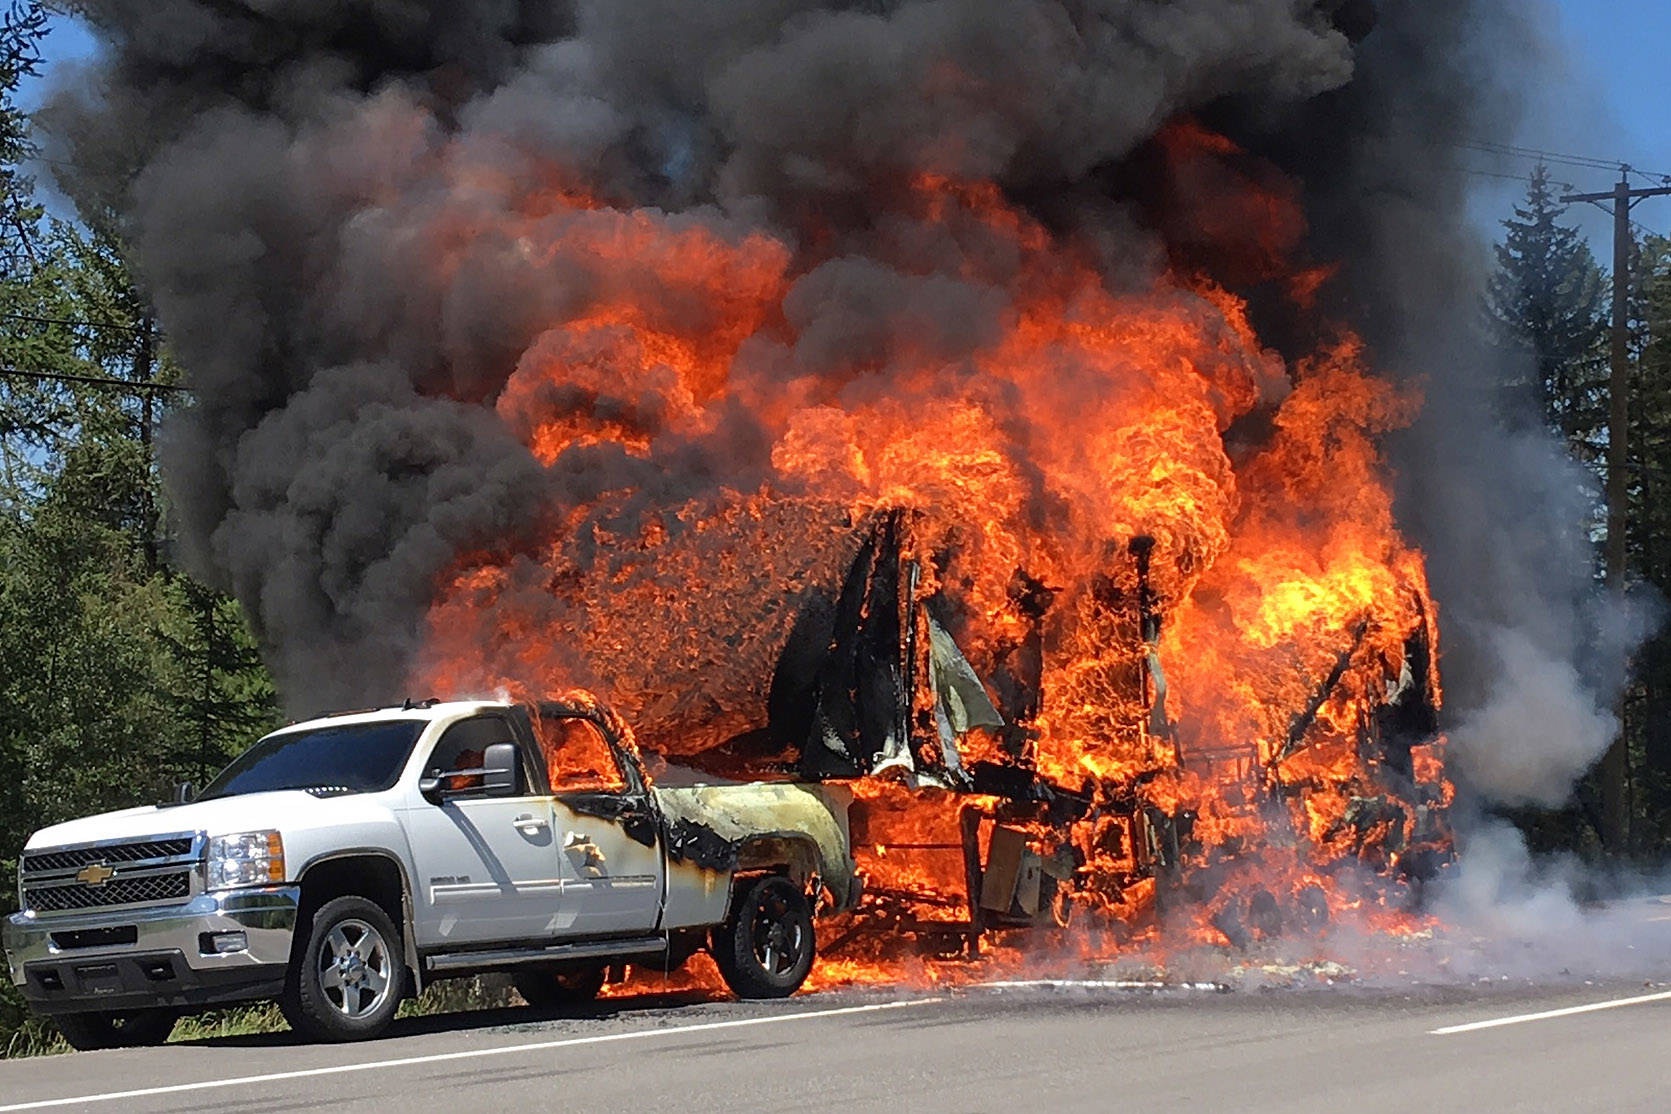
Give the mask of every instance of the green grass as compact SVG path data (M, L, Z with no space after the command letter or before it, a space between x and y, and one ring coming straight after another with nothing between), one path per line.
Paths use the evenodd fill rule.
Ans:
M175 1026L169 1042L176 1042L287 1031L288 1027L275 1003L265 1002L209 1011L182 1018Z
M403 1002L396 1017L421 1017L471 1010L501 1008L521 1002L502 975L436 982L417 998ZM178 1042L288 1031L288 1027L275 1003L255 1003L204 1012L183 1018L175 1026L169 1042ZM0 1026L0 1060L54 1054L72 1051L49 1020L30 1016L12 1020L10 1029Z
M69 1051L69 1047L49 1021L36 1017L30 1017L0 1033L0 1059L6 1059L53 1054Z

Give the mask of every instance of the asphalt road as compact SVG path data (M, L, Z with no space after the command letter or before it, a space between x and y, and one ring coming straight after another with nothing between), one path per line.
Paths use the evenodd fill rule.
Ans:
M1382 1111L1663 1111L1671 1107L1671 990L1638 982L1554 987L1504 986L1373 991L1349 988L1273 992L1135 991L1098 986L978 988L939 993L825 992L774 1003L736 1003L647 997L602 1003L584 1017L537 1018L515 1009L402 1022L384 1039L356 1046L303 1046L274 1035L0 1062L0 1114L13 1110L206 1111L234 1109L252 1114L307 1110L431 1112L608 1110L716 1112L819 1110L1042 1114L1062 1110L1321 1111L1342 1114Z

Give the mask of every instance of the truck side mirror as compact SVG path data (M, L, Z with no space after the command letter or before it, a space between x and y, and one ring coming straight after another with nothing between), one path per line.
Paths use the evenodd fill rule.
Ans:
M184 781L175 784L173 794L173 803L177 805L183 805L191 802L194 796L194 788L191 782Z
M487 796L515 796L517 789L517 751L514 743L495 743L486 748L483 766L483 788Z

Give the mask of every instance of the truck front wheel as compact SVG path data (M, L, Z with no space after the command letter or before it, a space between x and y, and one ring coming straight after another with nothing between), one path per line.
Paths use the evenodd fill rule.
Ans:
M170 1034L178 1015L172 1010L158 1008L121 1014L103 1013L84 1013L61 1015L55 1018L55 1024L67 1042L74 1048L80 1051L162 1044Z
M323 904L313 916L306 941L293 954L287 989L280 1006L293 1031L310 1040L339 1042L374 1037L391 1021L401 1001L405 975L398 933L386 912L377 904L359 896L343 896Z
M741 998L776 998L788 996L800 987L810 972L815 954L815 939L810 907L804 893L787 878L773 875L761 878L743 891L726 922L715 930L711 946L716 964L729 987Z

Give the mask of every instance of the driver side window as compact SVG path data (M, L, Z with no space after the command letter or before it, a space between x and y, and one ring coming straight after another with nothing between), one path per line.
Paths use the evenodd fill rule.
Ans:
M599 728L589 720L571 717L548 717L535 720L535 734L546 762L550 784L554 793L622 793L629 787L612 750Z
M516 743L509 723L497 716L478 716L450 726L435 746L425 767L424 776L441 778L443 790L452 795L469 797L480 793L484 788L482 775L478 772L484 764L487 747L500 743ZM527 759L519 745L515 795L525 795L528 791Z

